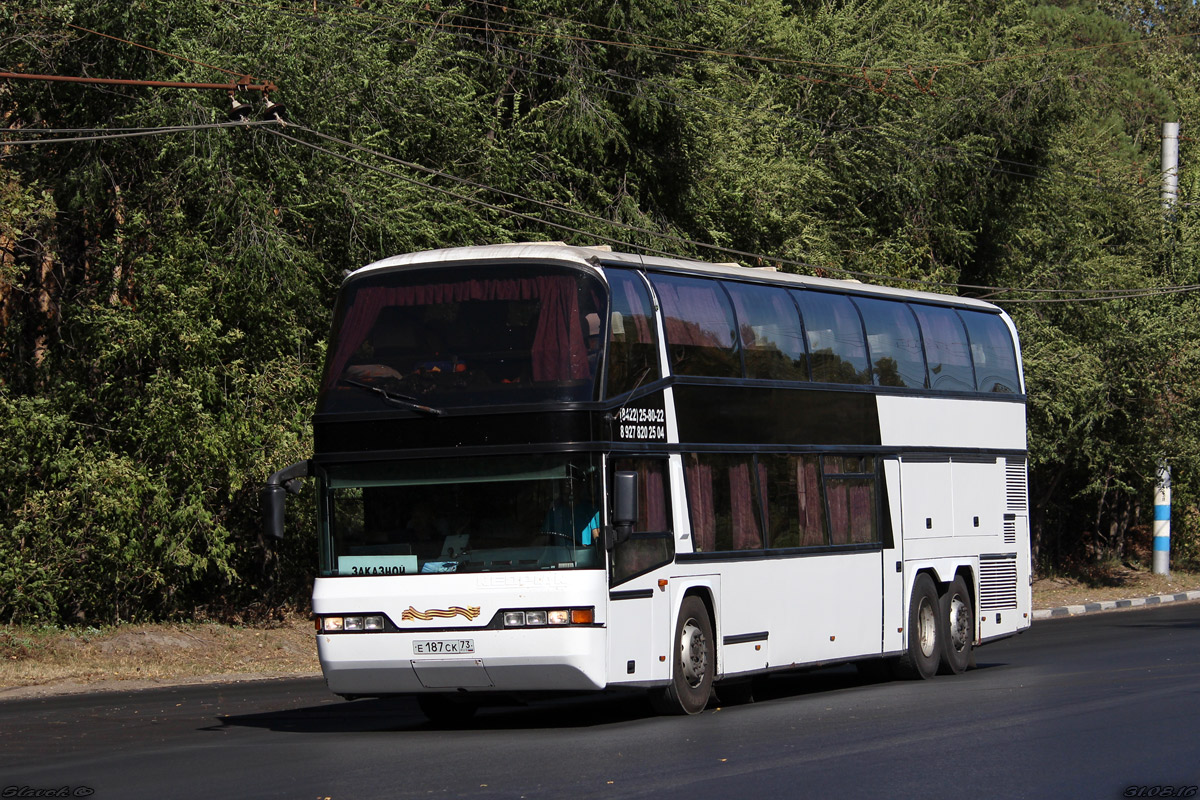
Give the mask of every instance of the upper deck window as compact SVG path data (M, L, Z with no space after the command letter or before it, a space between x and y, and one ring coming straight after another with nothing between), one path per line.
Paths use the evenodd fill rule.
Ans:
M978 392L1020 393L1020 378L1012 338L1007 326L999 315L973 311L961 310L960 315L966 325L970 339L971 351L975 368Z
M554 265L524 265L450 266L369 274L346 285L340 298L319 403L319 411L373 410L419 404L434 408L532 402L594 400L597 368L608 309L602 282L587 273Z
M725 286L733 302L737 317L741 342L745 359L746 377L751 378L802 381L809 379L807 358L799 316L795 305L785 289L760 285L725 282Z
M853 300L861 312L867 334L868 344L874 372L875 385L923 388L927 386L926 371L920 333L914 315L905 303L870 298L858 297Z
M868 359L861 320L855 307L848 297L831 293L808 291L793 291L803 319L809 347L813 381L852 384L871 384L871 368Z
M951 391L975 391L975 381L965 327L953 309L915 304L912 307L919 321L923 335L925 353L928 364L931 387L936 390Z
M736 339L733 313L725 293L717 282L709 280L661 275L652 275L651 279L660 300L670 354L672 371L677 375L741 377L742 367Z
M660 377L659 361L655 332L656 328L649 296L643 281L636 272L612 269L607 272L611 293L611 309L606 394L610 397L619 395L656 380Z

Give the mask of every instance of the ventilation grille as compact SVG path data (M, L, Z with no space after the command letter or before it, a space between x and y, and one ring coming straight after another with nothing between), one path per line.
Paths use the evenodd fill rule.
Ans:
M980 560L980 611L991 611L1017 608L1017 568L1015 556L1009 558Z
M1027 513L1028 505L1026 467L1026 460L1022 458L1006 458L1005 475L1007 510L1014 513L1023 514Z
M1017 540L1017 527L1015 518L1008 518L1007 515L1003 522L1003 540L1005 544L1011 545L1015 545Z

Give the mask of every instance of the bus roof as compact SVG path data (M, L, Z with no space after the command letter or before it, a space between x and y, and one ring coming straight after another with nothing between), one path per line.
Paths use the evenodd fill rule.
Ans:
M667 258L611 251L607 246L584 247L555 242L533 242L461 247L424 251L389 257L369 264L353 272L350 277L357 277L369 271L461 262L511 261L517 259L566 262L592 267L616 266L642 269L655 272L668 272L731 278L864 295L884 296L997 311L998 307L984 301L947 294L903 289L867 284L854 280L837 280L742 266L735 264L722 264L678 258Z

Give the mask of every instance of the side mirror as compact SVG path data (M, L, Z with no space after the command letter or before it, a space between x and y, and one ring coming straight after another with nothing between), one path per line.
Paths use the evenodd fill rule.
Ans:
M618 471L614 477L613 525L615 532L615 542L620 543L629 539L638 518L638 476L636 472L630 471Z
M310 461L300 461L270 475L260 493L262 520L265 534L270 538L282 539L284 534L285 506L286 493L290 492L294 494L300 491L301 479L310 476Z
M269 538L283 539L284 533L286 491L282 485L266 485L260 492L261 509L264 532Z

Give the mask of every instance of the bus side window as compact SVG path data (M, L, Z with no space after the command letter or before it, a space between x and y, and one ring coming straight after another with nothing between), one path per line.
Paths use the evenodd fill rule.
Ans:
M857 310L848 297L824 292L808 291L792 291L801 312L808 343L813 380L819 382L850 384L871 384L871 366L868 360L861 319Z
M640 277L634 272L614 269L607 272L611 293L611 314L609 330L606 397L613 397L654 381L660 377L654 319L647 291Z
M760 479L763 483L766 496L766 514L768 526L768 546L774 549L821 546L826 544L824 503L822 497L819 457L812 455L788 454L765 454L758 456Z
M638 518L631 538L614 546L611 565L612 572L611 585L616 585L669 562L674 558L674 536L671 531L667 471L667 461L663 459L622 458L612 460L612 474L621 471L635 471L638 475Z
M758 550L763 548L763 540L759 499L755 497L754 482L752 475L753 458L748 455L692 454L686 457L685 472L694 551L699 552Z
M872 298L856 297L853 301L861 313L867 333L870 356L873 362L875 384L881 386L927 388L926 369L920 334L914 314L905 303Z
M936 390L953 391L975 391L976 386L966 332L962 322L953 309L913 303L912 307L920 323L929 370L931 387Z
M726 295L717 281L704 279L659 275L653 275L652 280L661 304L673 373L680 375L728 377L742 377L742 369L733 313Z
M866 544L880 541L876 497L874 459L869 457L843 456L824 456L825 484L832 544Z
M723 282L734 304L745 361L747 378L805 381L809 380L807 355L798 312L788 293L782 288L730 282Z
M1020 393L1020 383L1014 347L1009 329L1000 315L966 310L958 312L965 323L970 339L970 346L977 379L977 390L983 392Z

